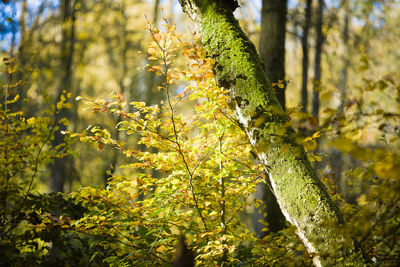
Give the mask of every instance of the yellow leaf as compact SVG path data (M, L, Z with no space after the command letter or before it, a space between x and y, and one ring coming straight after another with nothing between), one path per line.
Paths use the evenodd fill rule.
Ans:
M148 53L149 54L153 56L155 56L157 52L157 50L153 47L149 47L147 51Z
M329 91L325 91L321 93L320 98L321 101L327 101L331 99L331 92Z
M152 65L152 69L156 70L161 71L161 66L157 65L153 66Z

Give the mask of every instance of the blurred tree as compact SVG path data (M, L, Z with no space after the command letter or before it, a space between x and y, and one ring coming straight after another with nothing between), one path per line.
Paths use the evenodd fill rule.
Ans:
M308 37L311 24L311 22L312 0L306 0L305 11L303 25L303 30L301 38L303 56L302 59L302 76L301 99L301 104L303 107L303 111L307 111L308 105L308 80L309 58L309 50Z
M73 71L72 66L74 53L75 39L76 7L78 0L62 0L60 4L61 26L61 35L62 37L60 45L61 52L61 57L60 70L61 72L57 96L57 102L64 92L72 92L72 81ZM74 173L74 168L73 159L70 155L63 159L63 153L65 142L65 138L62 132L66 130L66 125L63 123L59 125L59 129L55 133L54 139L52 143L54 147L58 147L60 151L60 156L55 159L51 166L51 182L50 189L54 192L63 192L66 181L73 179ZM67 111L65 108L60 111L60 117L70 118L71 116L70 112L75 112L73 111Z
M261 25L259 49L260 53L260 57L264 65L267 76L274 85L274 90L283 109L285 109L285 89L286 85L285 78L285 50L287 5L287 1L262 0ZM256 197L262 199L264 204L255 209L253 217L255 230L260 237L266 234L261 231L265 227L263 221L268 222L268 229L273 232L277 232L286 226L284 216L281 211L274 195L271 189L271 184L268 180L267 183L260 183L257 188L258 193Z
M342 63L341 65L339 86L340 94L340 100L338 110L338 120L340 120L340 117L344 116L344 111L346 99L346 90L348 82L348 71L350 64L350 56L349 52L350 50L349 46L350 8L350 4L348 0L343 0L341 3L341 7L344 11L343 22L343 27L341 33L342 42L343 48ZM342 185L343 159L343 155L341 151L334 148L332 154L331 162L334 174L334 178L339 192L342 192Z
M312 113L314 117L318 120L319 116L319 108L320 104L319 97L319 93L321 89L321 63L322 49L324 37L322 30L323 22L323 18L324 0L318 0L318 5L316 15L316 26L315 24L316 32L315 52L314 69L313 93L312 108Z
M109 55L109 59L112 65L116 69L120 70L115 74L115 78L119 88L118 93L123 96L127 94L126 81L128 78L128 67L127 60L128 62L127 54L129 49L131 49L131 40L129 39L130 35L127 28L128 20L126 13L126 7L125 0L121 0L117 5L116 10L115 24L119 26L119 30L117 32L117 36L112 35L105 39L106 50ZM105 163L104 176L104 181L106 186L109 178L113 176L116 167L118 163L119 151L115 150L111 152L112 158L109 164ZM119 38L118 49L111 46L115 44L109 38ZM117 141L120 141L120 131L116 130L115 133L115 137ZM119 115L115 124L118 125L121 121L121 117Z
M265 67L265 71L271 83L276 83L277 85L280 80L284 85L285 73L285 45L287 6L287 0L280 1L262 0L261 19L261 25L259 46L260 56ZM277 86L274 86L277 97L283 109L285 109L285 87L281 88Z

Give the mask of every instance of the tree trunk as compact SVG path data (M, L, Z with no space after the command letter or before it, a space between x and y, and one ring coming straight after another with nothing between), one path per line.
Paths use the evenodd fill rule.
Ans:
M114 54L113 51L114 47L108 46L110 60L113 64L114 68L120 67L117 77L117 82L119 86L119 93L124 96L127 92L125 82L128 73L127 56L130 44L128 37L129 33L127 28L128 24L128 18L126 12L126 7L125 0L122 0L121 3L120 10L121 22L119 34L119 43L121 46L121 50L118 50L118 54ZM105 164L103 173L103 177L106 188L107 187L109 178L110 178L114 175L116 168L118 164L120 152L114 149L108 153L112 154L111 158L111 162L109 164ZM116 128L115 135L115 141L121 141L121 132ZM117 125L121 122L121 118L119 115L114 123ZM119 61L115 60L120 57Z
M349 59L349 22L350 18L349 9L349 1L343 1L343 6L345 10L344 19L343 29L342 34L342 39L344 50L342 57L342 68L340 74L340 81L339 85L340 93L340 101L338 109L338 115L341 116L344 114L344 110L345 104L347 87L348 75L348 69L350 64ZM342 185L342 175L344 162L343 161L343 153L335 148L333 150L331 162L334 173L334 178L339 192L343 194L347 200L348 197Z
M350 64L349 59L349 48L348 50L349 42L349 22L350 18L349 9L348 5L349 5L348 1L344 1L343 6L344 4L345 11L344 18L344 22L342 36L342 40L344 48L343 61L343 66L340 75L340 89L341 97L339 107L339 113L342 114L344 113L344 108L346 96L347 80L348 73L348 69Z
M313 116L318 119L319 117L319 108L320 104L319 97L319 93L321 86L321 60L322 48L324 37L322 32L323 18L323 14L324 0L318 0L317 18L316 31L316 38L315 53L314 84L313 91L312 112Z
M72 60L74 51L75 33L75 2L71 0L61 0L60 10L62 15L62 30L61 53L61 64L62 72L59 86L59 90L56 100L58 102L64 90L71 93L72 79ZM54 192L63 192L65 183L68 179L72 179L73 167L73 159L70 155L64 158L56 158L51 166L51 182L50 189ZM63 124L59 124L59 130L54 135L53 146L56 147L64 143L64 136L61 132L66 130L66 126ZM63 109L60 111L59 118L68 118L71 116L70 111Z
M155 0L154 4L153 19L153 24L155 24L156 25L158 21L159 8L160 0Z
M351 265L362 265L363 261L360 252L356 250L353 240L343 229L343 219L338 209L331 199L325 187L316 175L302 147L294 142L295 132L288 124L288 120L279 103L265 74L261 60L256 51L255 47L243 32L233 15L233 11L238 7L237 2L232 0L180 0L183 9L196 23L202 36L202 41L215 61L214 69L216 79L219 85L229 90L231 101L231 105L234 109L238 120L245 130L254 149L269 175L272 187L282 210L287 220L297 227L297 233L304 243L317 266Z
M22 10L20 18L20 38L18 50L18 56L17 58L19 62L19 64L22 68L26 68L27 67L26 50L25 48L30 45L26 43L26 35L27 31L26 30L26 18L28 11L27 0L23 0L21 4L22 4ZM24 101L23 100L27 97L26 88L20 87L18 91L20 98L23 101L17 101L15 107L15 109L19 111L25 109ZM25 81L24 77L25 71L21 71L23 72L17 72L16 75L16 81L20 81L24 82ZM29 111L28 114L32 114ZM25 110L25 111L30 109L29 108Z
M259 46L260 56L265 67L265 71L271 82L276 83L280 81L285 85L285 88L274 87L278 100L284 110L285 108L285 90L286 85L285 81L285 43L286 27L287 1L263 0L262 3L260 41ZM263 205L255 210L253 217L254 229L259 237L262 237L266 234L261 231L264 227L260 220L268 221L268 229L272 232L276 232L286 227L284 216L281 211L269 184L262 182L256 187L259 194L259 198L263 201Z
M277 0L262 0L261 27L259 47L260 56L265 68L265 72L272 83L276 83L280 80L284 81L285 77L285 44L286 26L287 4L287 0L275 1ZM283 109L285 109L285 88L275 88L277 97Z
M306 0L305 15L304 21L302 39L301 37L302 45L303 56L302 61L302 76L301 99L301 104L303 107L303 111L307 111L308 101L308 91L307 87L308 81L308 68L309 64L308 45L308 38L311 18L312 0Z

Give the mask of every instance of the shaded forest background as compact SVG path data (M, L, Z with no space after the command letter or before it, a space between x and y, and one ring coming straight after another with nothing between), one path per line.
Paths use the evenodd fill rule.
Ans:
M229 109L212 79L210 57L201 47L197 31L176 0L141 1L137 0L83 1L78 0L44 1L19 0L0 3L0 51L3 62L1 77L2 82L1 167L1 249L16 243L0 256L2 265L8 264L7 256L19 266L33 259L38 264L68 263L74 266L88 264L99 265L170 264L178 234L184 232L195 252L197 265L243 264L268 265L311 264L311 259L291 228L282 222L276 231L268 228L261 206L269 204L263 196L266 184L258 183L266 176L247 147L228 155L223 154L223 137L231 144L247 143L246 138L228 119L231 114L214 118L208 112ZM276 92L285 98L285 108L311 161L349 223L349 228L373 261L393 266L400 261L399 163L400 73L400 2L396 0L291 1L287 5L284 51L284 67L283 78L270 78ZM205 194L215 183L225 190L224 178L210 178L203 184L199 182L196 196L189 170L190 182L177 181L177 188L170 188L160 183L176 166L191 167L183 155L195 147L198 154L211 148L220 153L203 172L229 173L225 182L237 190L210 201ZM240 7L235 13L244 31L255 44L263 59L267 56L262 37L262 1L240 1ZM172 206L160 211L150 200L161 201L179 189L179 182L193 195L186 197L195 204L178 212ZM182 139L181 159L168 150L162 139L151 132L160 130ZM172 84L158 59L171 60L179 71L171 67L171 72L181 75ZM213 213L224 213L226 204L233 209L231 228L220 226L231 222ZM146 225L129 223L163 218L163 222ZM199 116L198 125L184 130L191 117ZM124 213L114 208L119 205L141 208ZM195 111L194 107L205 103L204 99L210 100L209 109ZM136 115L134 129L124 121ZM253 167L241 172L240 164ZM197 147L200 140L207 140L204 147ZM165 221L175 221L176 225L167 227ZM182 125L182 133L176 132L175 125ZM72 256L86 254L78 262ZM172 119L173 129L163 123ZM128 213L135 214L135 219L124 217ZM174 125L174 113L181 116ZM176 55L167 59L165 52ZM206 217L201 210L211 210ZM201 73L202 80L192 78ZM164 57L157 52L161 46ZM216 125L229 125L226 129ZM146 208L154 213L146 214Z

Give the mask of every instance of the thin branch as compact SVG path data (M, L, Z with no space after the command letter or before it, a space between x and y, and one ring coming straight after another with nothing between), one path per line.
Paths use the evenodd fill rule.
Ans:
M189 167L189 165L183 152L181 145L179 141L179 137L176 125L174 113L174 109L173 109L169 92L168 73L169 69L169 65L166 58L167 51L157 40L154 35L153 31L150 27L150 32L152 36L154 41L159 48L162 52L162 60L165 67L161 73L164 79L164 87L167 99L168 106L170 110L171 114L171 119L175 141L174 143L177 145L177 150L182 160L186 170L189 176L189 185L193 200L195 204L196 209L203 224L205 230L208 231L207 223L204 217L201 212L200 206L196 195L194 189L193 181L194 177L192 172Z
M87 232L86 232L71 228L68 228L68 230L74 232L88 235L98 237L104 238L105 237L113 240L126 246L134 248L143 250L144 249L135 245L130 242L130 244L116 238L105 233L104 234L104 235ZM146 252L149 254L153 256L166 263L170 264L173 263L169 261L164 259L157 255L151 252Z

